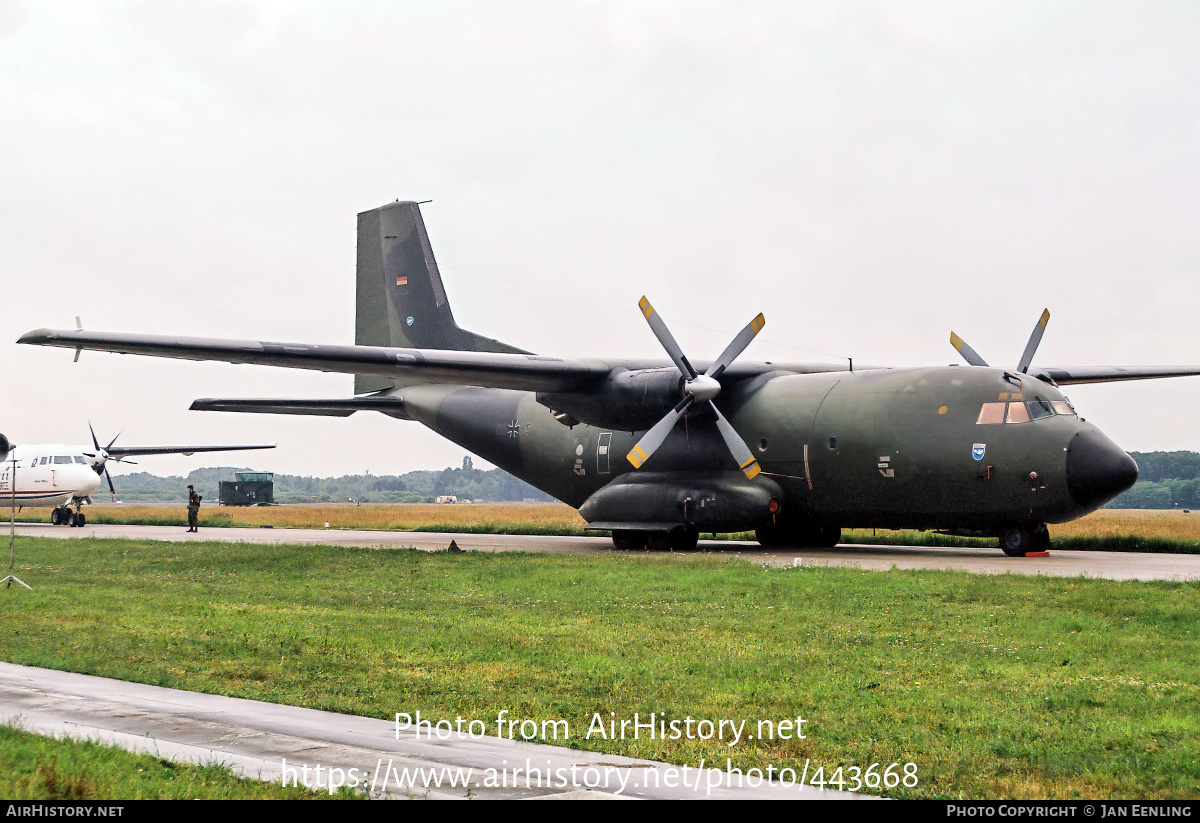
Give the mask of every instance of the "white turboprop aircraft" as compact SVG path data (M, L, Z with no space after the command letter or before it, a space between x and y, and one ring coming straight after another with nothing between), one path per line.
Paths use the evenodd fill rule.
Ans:
M105 447L100 446L92 431L93 447L52 444L15 445L0 433L0 505L9 502L17 507L52 507L51 523L56 525L85 526L87 517L80 508L100 486L102 474L108 481L110 491L115 499L115 489L106 467L108 460L120 462L131 456L162 454L177 454L190 455L197 452L208 452L275 448L275 444L251 445L115 447L116 437Z

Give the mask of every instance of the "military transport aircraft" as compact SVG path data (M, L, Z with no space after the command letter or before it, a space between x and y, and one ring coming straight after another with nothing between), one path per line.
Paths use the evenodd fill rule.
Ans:
M275 448L275 444L255 445L187 446L115 446L116 438L102 448L92 430L93 447L51 444L15 445L0 433L0 504L11 502L16 507L52 507L51 524L84 527L87 518L81 509L83 502L90 502L90 495L99 488L102 476L107 479L110 490L115 499L115 489L106 465L108 461L121 462L132 456L242 450Z
M809 364L749 363L737 359L766 322L759 314L714 361L689 361L646 298L639 307L671 360L567 360L533 354L459 328L454 320L417 203L399 201L358 215L356 346L334 346L44 329L26 333L20 343L197 360L212 360L355 374L355 397L328 399L204 399L192 404L198 410L345 416L364 409L418 422L580 510L590 529L611 531L617 548L695 548L699 532L754 531L765 545L834 545L844 527L913 528L997 536L1005 553L1018 556L1049 545L1048 524L1068 521L1096 509L1134 483L1138 471L1132 458L1075 411L1061 391L1062 385L1200 374L1200 367L1058 368L1031 365L1049 314L1043 314L1016 369L992 368L956 335L950 338L969 366L890 369Z

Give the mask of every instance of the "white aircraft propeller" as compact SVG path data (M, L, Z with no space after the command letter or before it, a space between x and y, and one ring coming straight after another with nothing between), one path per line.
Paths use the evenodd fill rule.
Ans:
M666 439L678 421L695 402L707 402L716 416L718 429L727 446L747 478L752 479L761 471L756 459L736 431L716 407L712 400L722 391L717 379L744 350L765 325L765 317L760 313L733 339L720 356L704 374L697 373L669 331L665 324L644 295L639 302L639 307L655 335L685 378L684 395L680 402L646 433L626 457L635 468L641 467Z
M84 453L88 457L93 458L92 468L98 474L102 474L108 482L113 500L115 501L115 487L107 468L106 464L109 459L114 459L120 462L120 457L111 458L108 451L115 443L121 432L118 433L106 447L100 447L93 428L89 420L89 427L96 453Z

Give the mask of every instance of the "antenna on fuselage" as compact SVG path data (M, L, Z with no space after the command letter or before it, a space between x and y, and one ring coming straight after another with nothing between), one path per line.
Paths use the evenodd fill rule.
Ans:
M15 546L16 474L17 461L14 453L11 461L12 467L10 481L11 502L10 517L10 567L8 576L0 581L0 583L5 583L7 587L11 587L12 583L16 582L28 589L32 590L30 586L14 575L15 553Z

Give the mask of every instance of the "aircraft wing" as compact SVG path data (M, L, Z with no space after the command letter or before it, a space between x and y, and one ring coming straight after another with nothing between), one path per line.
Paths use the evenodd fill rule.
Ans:
M338 373L367 374L425 382L537 391L570 391L588 388L609 375L612 366L599 361L570 360L526 354L457 351L366 346L346 346L286 343L68 330L37 329L22 336L17 343L184 359L276 366Z
M174 454L190 455L194 453L205 452L269 449L276 448L276 444L263 444L259 445L243 445L161 446L111 446L105 450L108 456L118 460L127 457L145 455Z
M1091 366L1089 367L1035 367L1030 370L1031 376L1048 378L1058 385L1086 384L1200 375L1200 366Z

